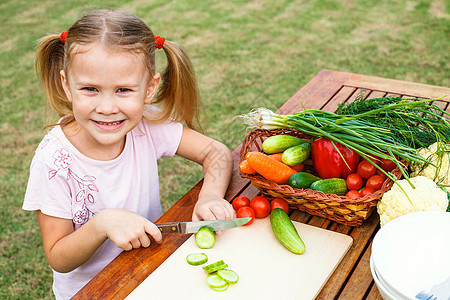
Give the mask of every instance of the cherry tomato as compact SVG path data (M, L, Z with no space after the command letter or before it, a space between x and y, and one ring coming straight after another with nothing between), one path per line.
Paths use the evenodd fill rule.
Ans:
M366 160L362 160L358 165L357 172L355 172L363 178L363 179L367 179L372 176L375 175L376 171L377 170L375 166L370 163L370 162Z
M380 167L387 172L389 172L396 168L396 164L390 160L388 159L381 159L380 163Z
M256 218L262 218L267 217L270 213L270 203L265 197L261 196L257 196L252 199L250 203L250 207L255 211L255 214Z
M246 206L239 208L237 212L236 213L236 217L239 218L251 217L251 220L249 221L245 224L243 226L249 225L254 222L255 216L255 211L249 206Z
M356 198L361 197L361 195L359 191L357 190L351 190L347 192L346 196L350 198L354 198L352 199Z
M380 170L377 169L376 174L376 175L380 175L383 179L384 180L386 180L388 178L386 174L385 174Z
M373 175L367 180L366 184L366 188L370 188L376 191L380 189L381 189L382 186L384 181L382 177L379 175Z
M271 211L276 208L280 208L284 210L287 213L289 213L289 206L288 202L283 199L279 198L274 198L271 202Z
M380 164L380 158L374 155L367 154L367 158L371 160L373 162L378 165ZM366 160L368 159L363 159Z
M361 197L363 197L367 195L371 194L375 192L375 190L366 187L366 188L363 189L360 193Z
M242 196L238 196L232 201L232 205L233 209L237 212L238 209L245 206L249 206L250 204L250 200L248 197Z
M363 180L361 176L355 173L353 173L348 176L346 180L348 190L358 190L362 188L363 186Z

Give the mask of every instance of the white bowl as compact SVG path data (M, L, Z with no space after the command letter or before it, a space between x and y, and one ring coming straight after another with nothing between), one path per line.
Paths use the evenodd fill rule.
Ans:
M372 275L372 276L380 294L384 300L398 300L388 289L388 288L384 286L382 282L380 280L373 265L373 259L371 255L370 262L370 268Z
M416 294L425 289L448 278L450 274L450 213L429 211L411 213L397 218L389 222L378 231L373 240L371 258L378 280L385 289L398 298L409 299L414 299Z

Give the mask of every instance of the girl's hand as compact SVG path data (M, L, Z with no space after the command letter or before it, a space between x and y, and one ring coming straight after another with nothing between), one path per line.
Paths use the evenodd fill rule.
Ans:
M103 211L102 211L96 215L96 226L100 233L105 235L105 237L110 239L116 246L126 251L132 250L133 248L148 247L151 243L150 239L148 235L152 236L155 241L159 244L162 240L162 236L160 230L150 221L136 213L123 209L108 209Z
M235 212L230 203L226 200L220 197L216 196L207 197L199 198L194 208L192 219L194 221L207 220L226 219L235 218ZM219 234L222 232L218 231L215 233Z

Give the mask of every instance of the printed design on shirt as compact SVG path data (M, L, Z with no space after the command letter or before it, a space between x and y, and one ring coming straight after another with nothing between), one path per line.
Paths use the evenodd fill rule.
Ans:
M76 191L76 196L75 203L72 203L73 221L76 224L81 225L87 222L94 214L88 207L88 203L94 204L95 200L93 193L100 192L95 184L96 177L89 175L85 175L81 177L75 173L70 168L72 165L73 160L68 150L62 147L60 150L56 150L52 156L54 160L54 164L57 168L49 171L48 178L50 180L55 177L57 173L61 171L66 172L66 181L76 181L79 190Z
M39 147L39 149L42 149L46 147L49 143L51 139L49 138L44 138L40 144Z

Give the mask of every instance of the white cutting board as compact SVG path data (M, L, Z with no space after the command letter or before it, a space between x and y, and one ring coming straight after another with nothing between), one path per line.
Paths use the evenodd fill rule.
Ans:
M354 241L350 236L293 221L293 222L306 246L306 252L300 255L292 253L279 243L272 231L269 217L262 219L257 219L250 225L224 231L221 235L216 235L215 245L210 249L200 249L195 243L193 235L181 246L161 265L140 284L126 299L236 299L314 299L320 291ZM239 282L231 285L226 291L218 292L211 289L206 282L207 273L201 267L220 260L228 264L228 268L237 272L239 276ZM186 256L191 253L204 252L208 257L208 262L200 266L191 266L186 261Z

